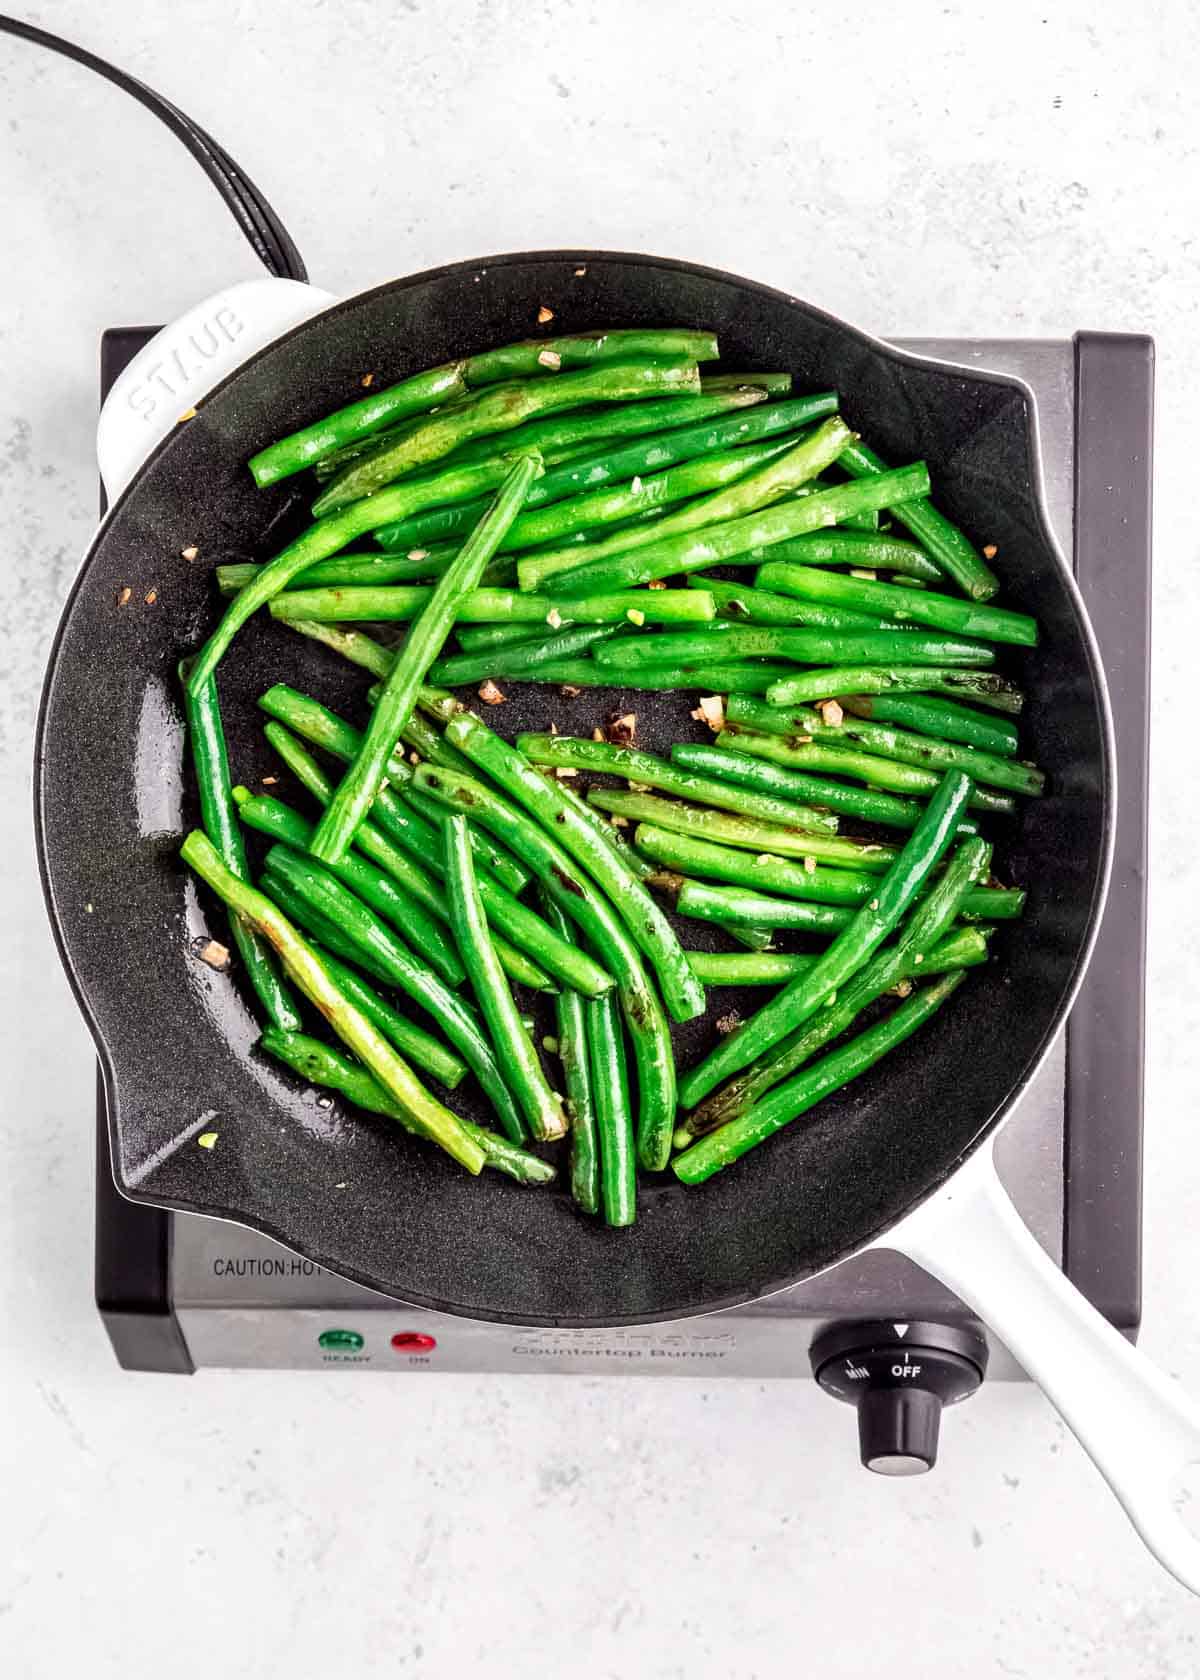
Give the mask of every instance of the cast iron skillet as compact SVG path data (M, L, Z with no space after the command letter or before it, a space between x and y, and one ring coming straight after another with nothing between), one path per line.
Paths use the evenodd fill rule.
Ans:
M60 625L46 681L37 747L38 840L45 889L62 955L103 1062L116 1181L135 1200L234 1219L355 1280L413 1303L481 1319L588 1327L665 1319L731 1306L798 1281L858 1249L927 1197L1007 1112L1066 1016L1102 902L1113 801L1102 672L1076 594L1050 537L1037 490L1032 403L1019 383L902 355L780 291L679 262L597 253L546 253L458 264L384 286L331 309L252 357L170 434L117 503L86 558ZM994 963L973 975L937 1022L864 1079L700 1190L683 1190L669 1175L641 1189L638 1225L618 1234L576 1214L564 1194L523 1190L492 1174L473 1181L434 1151L317 1094L255 1053L256 1024L237 979L214 974L193 952L218 919L176 859L180 837L198 818L186 770L175 662L203 639L217 609L209 571L219 557L269 555L298 513L296 486L256 492L244 464L256 448L354 397L367 370L380 385L444 360L530 334L539 304L555 310L554 331L676 323L715 330L728 368L791 369L798 390L838 389L844 414L891 460L928 460L939 505L979 541L997 544L1006 602L1038 616L1043 642L1007 662L1029 695L1023 749L1048 771L1049 791L998 834L1002 871L1030 890L1026 919L996 936ZM361 712L362 677L331 655L258 620L223 665L219 684L236 777L252 783L268 770L254 697L273 681L288 680L351 712ZM693 697L516 689L487 720L509 733L534 726L586 731L616 705L637 709L642 742L655 750L703 733L688 717ZM705 1021L678 1032L681 1062L699 1055L713 1028ZM763 995L714 997L746 1013ZM195 1146L200 1130L220 1133L211 1153Z

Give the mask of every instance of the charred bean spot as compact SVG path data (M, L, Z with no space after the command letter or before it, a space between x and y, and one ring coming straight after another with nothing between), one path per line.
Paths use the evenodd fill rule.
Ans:
M581 883L567 872L555 864L552 868L552 875L564 889L581 898L585 896Z
M644 1029L652 1025L654 1014L653 1007L645 994L638 992L625 998L625 1008L631 1027Z

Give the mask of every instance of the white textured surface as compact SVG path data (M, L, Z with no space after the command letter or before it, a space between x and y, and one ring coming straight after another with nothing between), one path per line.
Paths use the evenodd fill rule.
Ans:
M94 513L92 442L97 334L105 324L160 320L253 266L195 168L145 114L82 72L0 37L0 546L10 579L0 623L3 891L0 1015L6 1026L0 1337L0 1670L33 1680L83 1665L92 1676L462 1674L763 1680L813 1660L851 1677L910 1669L943 1680L994 1673L1050 1680L1182 1680L1198 1672L1198 1607L1152 1566L1074 1445L1032 1389L993 1387L947 1421L943 1467L925 1481L889 1483L856 1471L851 1418L805 1387L449 1379L436 1385L270 1377L135 1378L117 1372L90 1303L92 1057L45 931L33 865L28 792L31 730L46 647ZM980 5L866 0L839 18L826 7L289 0L130 0L109 8L72 0L42 8L39 20L105 51L180 101L252 171L290 221L318 283L342 292L456 256L576 243L679 254L764 278L879 332L1059 335L1080 326L1151 331L1159 341L1155 801L1145 1347L1200 1393L1196 1139L1200 939L1195 736L1185 733L1198 642L1195 417L1200 368L1198 232L1200 14L1185 0Z

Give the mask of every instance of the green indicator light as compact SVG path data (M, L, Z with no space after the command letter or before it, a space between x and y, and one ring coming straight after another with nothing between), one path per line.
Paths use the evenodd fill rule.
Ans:
M321 1349L329 1351L360 1351L364 1345L364 1338L358 1331L345 1329L328 1329L318 1335L318 1344Z

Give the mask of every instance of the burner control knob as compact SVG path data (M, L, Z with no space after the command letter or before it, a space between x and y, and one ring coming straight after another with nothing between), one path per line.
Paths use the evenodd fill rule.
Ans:
M966 1398L980 1386L987 1368L987 1343L974 1328L933 1323L874 1321L832 1324L814 1340L809 1354L815 1379L826 1392L857 1407L861 1458L865 1467L881 1474L897 1476L924 1473L936 1463L941 1408Z

